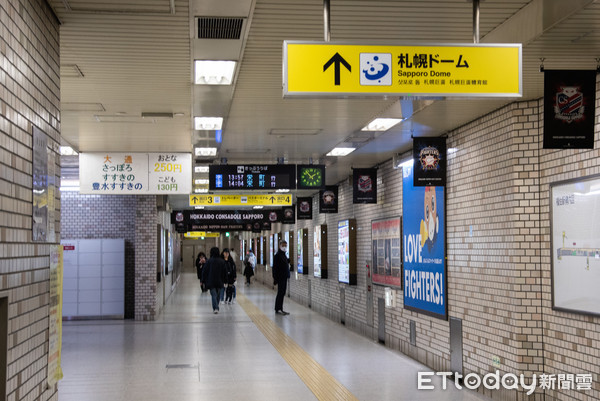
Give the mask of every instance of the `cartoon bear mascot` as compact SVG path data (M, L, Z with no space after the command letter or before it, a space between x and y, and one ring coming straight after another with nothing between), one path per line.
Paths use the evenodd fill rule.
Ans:
M428 251L431 252L437 238L437 235L439 231L439 219L437 213L437 205L435 187L429 186L425 188L424 203L424 220L421 220L420 230L421 240L421 247L427 244Z

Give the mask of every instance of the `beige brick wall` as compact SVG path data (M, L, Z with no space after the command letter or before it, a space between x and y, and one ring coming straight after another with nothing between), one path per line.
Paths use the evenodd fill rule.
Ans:
M55 160L54 167L55 176L49 182L58 183L60 172L56 150L60 141L59 88L59 25L46 3L41 0L24 1L0 0L0 251L0 293L9 294L7 400L57 400L57 387L47 388L48 335L49 331L49 243L32 243L32 126L36 126L48 135L48 144ZM56 242L59 242L60 194L55 189L55 225Z
M446 204L449 316L462 319L464 374L474 372L482 375L492 372L523 374L528 378L533 374L593 373L593 391L538 391L529 397L523 392L486 390L486 394L498 400L577 399L600 399L600 318L552 310L549 188L551 183L573 178L600 174L600 142L597 124L594 150L542 150L543 100L512 103L447 134L447 146L457 150L449 154ZM338 214L319 215L317 197L312 198L315 209L312 221L298 221L294 228L309 228L309 274L290 281L292 298L308 305L308 281L311 281L311 303L313 309L335 320L340 319L340 288L345 288L346 326L375 339L377 331L377 298L383 297L383 287L374 286L374 321L366 322L366 279L365 260L371 259L370 224L373 219L402 215L402 179L400 170L393 170L390 161L379 166L379 201L377 205L352 205L352 188L346 180L340 183L340 205ZM398 291L397 308L385 310L386 345L398 350L439 371L450 370L449 322L402 309L402 291ZM358 230L358 285L350 287L337 283L337 221L356 217ZM329 279L323 280L313 278L312 245L312 228L317 224L328 224ZM409 344L409 320L416 321L417 347ZM270 284L270 274L259 268L258 279ZM270 233L293 229L288 226L276 225ZM501 359L499 369L492 364L493 357Z

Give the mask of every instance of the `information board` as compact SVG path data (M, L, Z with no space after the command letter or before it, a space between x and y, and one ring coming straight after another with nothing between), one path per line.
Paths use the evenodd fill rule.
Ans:
M263 190L296 189L296 165L291 165L278 164L276 165L209 165L209 190Z

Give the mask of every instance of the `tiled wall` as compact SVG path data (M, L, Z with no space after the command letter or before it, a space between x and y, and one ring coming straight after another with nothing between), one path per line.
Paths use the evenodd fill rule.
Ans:
M593 373L592 391L540 390L529 396L522 391L486 390L487 395L499 400L600 399L600 318L552 310L549 187L551 183L573 178L600 174L600 140L596 124L595 150L542 150L541 146L543 101L538 100L513 103L447 134L447 146L453 150L449 155L446 204L449 316L461 319L463 328L463 365L465 374L473 372L483 375L492 372L523 374L530 378L534 374L564 374ZM377 339L377 299L384 296L382 287L374 286L374 321L367 321L366 274L365 261L370 258L370 224L373 219L402 215L402 179L400 170L391 169L391 161L379 166L379 201L377 205L352 205L352 190L347 181L340 182L340 213L319 215L317 199L313 197L313 221L298 221L295 226L275 225L270 233L309 228L309 274L290 281L292 297L336 321L340 320L340 287L345 289L345 325L373 339ZM403 309L403 291L397 291L397 308L385 308L386 345L402 352L439 371L450 371L450 323ZM337 222L348 218L357 219L358 286L343 286L337 282ZM313 225L328 224L329 279L325 280L313 278ZM256 279L271 286L270 272L259 266ZM409 327L411 320L416 322L416 347L409 344ZM308 281L313 295L308 299Z
M50 243L32 243L32 129L34 125L47 134L51 159L55 159L54 166L55 175L50 181L58 182L60 171L56 150L60 142L59 89L59 30L57 22L45 1L39 0L24 1L0 0L0 252L0 296L8 296L8 337L7 400L57 400L57 386L47 387L49 316L49 265ZM55 187L55 243L59 242L60 196Z
M134 318L135 286L135 230L136 196L81 195L77 192L62 192L61 199L62 204L61 233L62 238L77 239L108 239L125 238L125 319Z
M156 196L150 195L138 195L135 217L136 224L135 241L135 250L136 254L135 263L135 320L154 320L158 312L158 303L159 303L157 291L158 286L156 273L157 259L157 232L158 214L156 206Z

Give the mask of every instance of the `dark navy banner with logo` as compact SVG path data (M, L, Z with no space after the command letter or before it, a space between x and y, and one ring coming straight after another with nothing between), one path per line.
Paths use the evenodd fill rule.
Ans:
M282 223L285 224L295 224L295 210L294 206L289 206L291 207L286 207L282 208Z
M544 70L544 125L543 148L548 149L565 149L569 148L584 149L593 149L594 131L596 74L596 70Z
M338 205L339 201L338 196L338 185L334 186L326 186L326 190L321 190L319 194L319 213L338 213Z
M370 168L368 169L353 169L353 204L366 204L377 203L377 168Z
M417 187L413 185L413 167L407 166L402 168L403 173L402 198L403 216L402 220L403 252L404 308L434 316L443 319L447 319L447 293L445 239L445 216L444 187L429 186L425 187Z
M283 222L286 217L284 209L276 209L272 210L248 210L244 211L232 210L207 211L201 210L172 211L171 215L171 223L176 225L176 232L199 231L224 231L237 230L259 232L262 230L270 230L272 223ZM287 221L291 220L288 212Z
M446 186L446 142L445 138L413 137L414 182L414 186Z
M297 220L312 220L312 197L298 197L297 200Z

